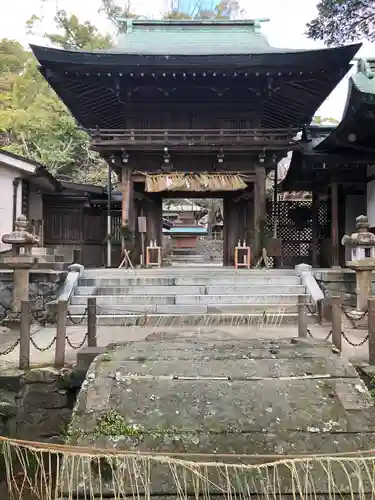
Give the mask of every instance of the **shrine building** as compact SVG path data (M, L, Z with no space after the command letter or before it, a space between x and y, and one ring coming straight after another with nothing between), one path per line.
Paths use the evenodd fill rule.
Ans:
M162 237L162 198L222 198L224 207L224 265L232 265L238 240L247 242L252 247L252 259L257 259L266 245L275 265L291 267L300 262L321 266L339 265L345 258L339 241L363 204L366 209L366 186L368 165L373 164L375 143L373 137L375 90L371 67L363 61L358 63L358 73L351 78L346 111L343 120L336 129L310 126L314 114L350 69L361 44L318 50L300 50L272 47L261 31L261 20L205 20L201 21L159 20L124 20L124 33L120 35L117 48L98 51L64 50L33 45L32 49L40 65L40 71L71 112L80 126L90 134L93 148L103 156L121 181L121 208L117 206L108 189L108 242L113 232L120 230L124 245L132 248L135 264L139 263L144 238L160 245ZM293 202L279 199L280 187L289 191L311 191L313 199ZM281 186L277 174L277 164L293 151L291 166ZM113 212L120 209L119 228L113 228ZM267 194L267 178L272 178L274 190ZM146 234L141 238L139 218L143 218ZM112 264L110 251L107 264Z

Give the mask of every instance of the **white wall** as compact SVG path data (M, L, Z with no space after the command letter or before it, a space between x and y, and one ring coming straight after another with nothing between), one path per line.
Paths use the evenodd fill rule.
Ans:
M0 251L5 250L10 248L10 246L4 244L1 240L3 234L8 233L12 231L13 221L13 181L16 176L17 178L17 171L4 166L0 164Z
M1 240L3 234L11 232L13 225L13 192L14 194L13 180L18 177L22 177L22 172L16 168L6 165L0 163L0 252L12 248L8 245L4 244ZM38 220L43 218L43 211L42 196L37 187L31 185L29 195L29 220L34 219ZM16 217L19 217L22 213L22 182L19 182L17 189Z

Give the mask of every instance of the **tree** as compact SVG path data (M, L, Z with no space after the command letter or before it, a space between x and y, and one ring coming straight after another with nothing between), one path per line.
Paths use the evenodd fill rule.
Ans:
M195 19L229 19L234 12L238 12L239 8L239 3L235 0L223 0L216 5L213 10L199 10L195 13L188 13L182 12L177 9L172 10L164 14L163 19L177 19L186 20L194 18Z
M364 38L370 41L375 41L375 2L372 0L320 0L317 5L318 13L317 17L307 24L307 36L314 40L323 40L328 46L337 45L341 45L350 41L356 41Z
M330 125L335 126L339 124L339 122L338 120L334 118L330 118L322 117L318 115L317 115L313 117L312 122L313 125L321 125L319 126Z
M87 50L106 49L112 47L113 43L109 35L103 35L98 32L97 28L88 21L80 23L76 15L68 16L65 10L58 10L55 16L55 24L61 33L53 34L47 34L44 36L54 44L66 49L78 49Z
M97 154L90 150L90 140L86 133L78 128L75 121L66 108L39 73L36 62L31 53L22 48L17 42L10 40L0 40L0 130L2 145L8 150L37 161L46 165L53 174L63 174L80 181L99 183L106 178L104 163ZM9 56L15 54L18 58L18 64Z
M167 12L163 15L163 19L188 20L193 18L196 19L226 19L230 18L231 14L239 9L239 4L237 0L223 0L218 3L212 11L206 10L198 10L197 13L183 12L177 9L173 9ZM141 17L134 12L131 6L131 0L127 0L123 6L119 5L113 0L102 0L100 11L106 14L107 18L114 24L120 33L124 28L124 24L120 19L129 18L137 18Z
M118 32L122 32L124 28L124 24L121 19L129 18L135 18L139 17L132 9L130 0L127 0L123 7L116 4L114 0L102 0L102 5L99 11L105 13L107 17L116 27Z
M194 202L196 205L200 206L203 211L207 213L207 228L208 236L212 238L212 232L213 226L215 222L219 217L223 218L223 199L218 199L208 198L206 199L195 199Z

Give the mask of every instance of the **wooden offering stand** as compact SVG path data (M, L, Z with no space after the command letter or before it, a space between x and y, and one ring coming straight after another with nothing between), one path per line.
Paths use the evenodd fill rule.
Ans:
M146 247L146 267L156 267L160 268L161 266L161 247L156 245L156 241L155 244L152 240L150 245ZM156 260L155 257L155 253L156 255Z
M250 269L251 263L251 248L244 243L241 247L240 241L239 244L235 247L234 252L234 260L235 268L237 269L241 267L245 268Z

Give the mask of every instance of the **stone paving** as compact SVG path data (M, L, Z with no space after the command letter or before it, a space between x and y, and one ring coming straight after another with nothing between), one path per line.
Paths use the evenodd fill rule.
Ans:
M180 327L147 327L99 326L97 332L98 346L104 346L111 343L142 340L154 332L169 331L177 334L182 331ZM241 327L237 326L202 327L198 329L203 332L212 331L225 332L235 337L252 340L261 338L268 339L275 339L292 338L297 336L297 325L281 325L276 327ZM368 342L360 347L354 347L350 345L343 338L343 355L357 364L367 363L368 359ZM50 344L56 333L56 327L39 328L34 325L32 331L32 335L35 342L39 347L43 348ZM42 353L31 346L31 364L36 365L43 365L52 364L54 359L54 346ZM78 345L82 340L87 329L86 325L67 326L67 333L73 345ZM4 351L7 347L12 345L18 338L18 332L0 331L0 352ZM350 328L348 324L343 323L343 328L349 339L355 343L361 342L367 334L366 330ZM330 324L322 326L313 323L309 328L314 338L321 340L327 337L330 330ZM0 363L15 367L18 361L19 351L17 346L13 351L5 356L0 356ZM77 351L66 345L66 364L75 364ZM197 331L194 327L186 326L183 330Z

